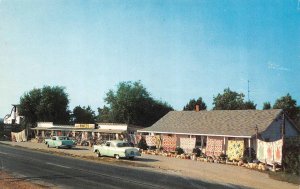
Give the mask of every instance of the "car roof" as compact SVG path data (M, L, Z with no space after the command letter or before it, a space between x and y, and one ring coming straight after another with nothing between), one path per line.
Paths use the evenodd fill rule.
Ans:
M125 142L126 144L126 141L118 140L108 140L110 141L106 141L109 142L117 143L120 142Z

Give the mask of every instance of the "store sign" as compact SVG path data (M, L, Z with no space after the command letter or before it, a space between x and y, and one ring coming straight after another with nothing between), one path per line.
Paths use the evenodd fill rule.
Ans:
M95 128L95 124L75 124L75 128L87 128L94 129Z

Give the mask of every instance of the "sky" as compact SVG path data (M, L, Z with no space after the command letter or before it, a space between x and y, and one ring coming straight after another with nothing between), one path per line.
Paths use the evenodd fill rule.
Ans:
M65 87L70 99L70 111L76 106L91 106L95 112L99 106L103 108L105 95L110 89L116 90L119 82L126 81L140 81L155 99L165 101L176 110L181 110L190 99L202 97L210 110L213 106L213 97L227 88L245 94L245 99L248 100L248 79L249 81L249 98L261 109L264 102L268 101L272 104L279 98L289 93L300 105L300 5L298 0L253 0L249 1L239 0L150 0L127 0L123 1L105 0L53 0L49 1L29 0L0 0L0 117L4 117L12 108L11 104L18 104L21 96L35 88L41 88L46 85Z

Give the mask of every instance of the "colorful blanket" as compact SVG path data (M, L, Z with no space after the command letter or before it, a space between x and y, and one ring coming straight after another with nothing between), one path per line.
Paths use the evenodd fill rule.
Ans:
M175 151L176 147L176 145L177 137L175 136L169 136L163 135L162 138L162 146L164 150L169 151Z
M223 137L209 137L208 135L207 140L206 150L206 155L209 156L220 156L222 154L224 147L224 141Z
M244 149L244 140L228 140L227 152L226 153L230 161L231 160L239 160L243 157Z
M155 135L156 137L156 148L159 149L162 147L162 143L161 136L159 135Z
M262 162L266 162L271 165L275 163L278 163L280 166L282 162L282 153L283 141L282 139L272 142L265 142L261 140L257 139L257 159Z
M19 132L11 132L11 137L13 142L22 142L27 141L27 139L26 134L24 129L23 131Z
M187 153L192 153L194 148L195 148L196 142L196 138L180 138L180 147Z
M147 146L156 146L156 136L152 136L148 135L147 134L146 139Z

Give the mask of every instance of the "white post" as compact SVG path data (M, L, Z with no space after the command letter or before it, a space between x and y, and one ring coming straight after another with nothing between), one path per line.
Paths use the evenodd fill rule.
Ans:
M249 138L248 141L249 153L250 158L251 156L251 138Z
M203 149L203 145L204 139L203 141L203 136L202 135L200 136L201 142L201 152Z
M225 155L226 153L226 140L224 136L223 142L224 146L224 150L222 150Z

